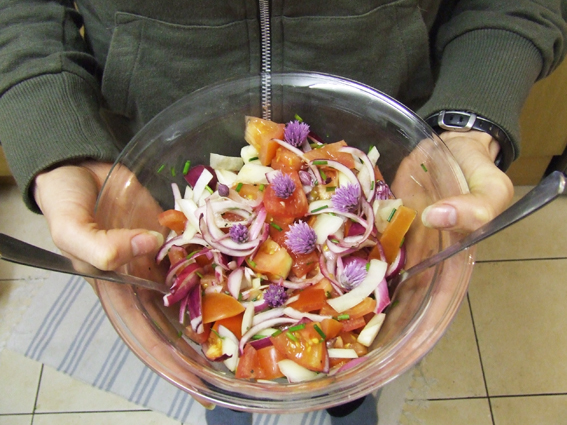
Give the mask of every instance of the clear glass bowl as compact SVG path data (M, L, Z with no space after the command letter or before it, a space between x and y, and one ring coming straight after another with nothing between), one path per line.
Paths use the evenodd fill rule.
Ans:
M454 317L466 293L473 266L474 250L469 249L405 282L387 312L387 318L366 361L347 371L313 381L298 384L255 382L236 379L219 364L206 361L198 345L179 335L181 329L175 310L164 308L160 294L102 281L96 282L102 304L113 325L131 350L150 368L179 388L219 405L236 409L268 413L301 412L334 406L365 395L383 386L410 368L424 356L442 336ZM342 140L367 152L371 145L376 145L381 154L378 165L396 197L403 199L404 204L418 211L418 218L425 207L442 198L467 192L467 185L459 167L444 144L418 116L391 98L359 83L327 75L304 73L271 75L271 119L278 122L288 122L298 114L327 142ZM193 164L208 164L210 152L239 156L243 141L245 115L262 116L262 81L260 76L229 81L200 90L183 98L158 115L139 132L122 152L105 183L97 204L96 219L102 228L147 228L166 233L157 222L157 213L173 206L171 183L185 184L181 171L187 159ZM427 229L417 218L406 238L407 268L460 239L458 234ZM154 258L144 257L127 264L121 271L163 282L165 270L155 265Z

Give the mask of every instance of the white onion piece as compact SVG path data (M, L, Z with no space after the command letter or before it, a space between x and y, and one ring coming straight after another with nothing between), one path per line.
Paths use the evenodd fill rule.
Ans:
M339 283L335 278L334 274L333 274L328 270L326 262L323 256L319 256L319 262L320 270L324 277L328 279L331 283L336 292L341 295L344 293L342 286Z
M374 165L369 158L364 152L359 149L352 147L343 147L338 150L341 152L347 152L361 159L364 166L368 173L366 173L368 181L363 184L361 182L367 201L370 202L374 199L376 188L376 184L371 184L371 182L376 180L373 165Z
M262 330L267 328L276 327L285 324L295 324L299 320L283 317L279 317L277 318L265 321L253 327L243 334L240 340L239 347L240 353L242 353L246 344L250 338Z
M317 216L313 225L313 229L317 236L317 244L322 245L327 239L330 235L334 234L344 225L345 219L341 216L325 213L317 215Z
M241 287L244 274L243 268L237 268L230 273L227 280L227 288L231 295L236 299L238 299Z
M254 316L252 322L252 326L256 326L264 321L276 318L281 316L284 315L284 309L283 307L279 307L277 308L273 308L264 312L258 314Z
M215 172L218 182L225 185L229 187L229 188L233 186L237 179L237 174L234 172L227 170L215 170Z
M358 356L355 350L351 348L329 348L328 350L328 354L329 358L352 358L350 359L358 358Z
M291 307L286 307L282 310L284 315L294 319L301 320L305 318L315 322L319 322L325 319L333 318L331 316L314 314L310 313L302 312Z
M202 171L193 188L193 201L197 203L201 197L205 188L210 182L214 177L208 169L203 167Z
M180 209L184 214L188 220L194 227L198 229L198 219L196 215L196 212L198 208L197 204L191 199L180 199L176 200L176 205L178 205Z
M241 157L232 157L221 155L214 153L210 153L209 163L212 169L220 169L234 171L239 171L245 163Z
M176 184L178 183L172 183L171 186L174 199L176 202L178 199L182 199L181 193L178 185Z
M393 262L389 266L386 274L386 278L389 278L399 273L403 267L405 263L406 252L405 245L402 245L399 250L397 255Z
M342 173L346 176L351 184L355 185L361 189L360 183L358 179L354 173L347 167L341 163L337 161L331 160L323 160L327 163L325 165L328 167L333 168ZM320 159L316 160L311 161L312 164L315 161L323 161Z
M182 246L190 244L206 245L206 241L198 235L196 235L192 238L188 238L183 234L172 238L165 242L159 250L156 256L156 263L160 264L161 262L166 256L169 250L173 246Z
M191 199L192 201L193 196L193 192L192 188L188 185L187 186L186 184L185 189L183 196L183 199Z
M308 381L313 380L318 378L319 373L310 370L298 364L293 361L288 359L284 359L277 363L280 370L286 377L290 383L296 383Z
M266 174L273 170L273 168L265 166L258 164L248 162L242 167L237 176L237 182L248 184L268 184L268 181L266 179Z
M238 340L234 334L228 329L224 325L219 325L218 329L218 333L222 340L222 354L229 357L223 361L225 365L231 372L235 372L238 363L239 357Z
M369 151L367 155L368 158L373 165L376 165L379 158L380 158L380 154L378 150L375 146L372 146Z
M253 240L257 238L258 238L259 235L263 227L267 214L266 209L262 207L258 212L256 217L252 223L249 229L249 238Z
M349 292L338 297L327 300L327 303L339 313L341 313L358 304L375 290L379 283L384 279L388 264L379 260L371 259L367 275L361 283Z
M384 322L386 316L384 313L380 313L373 316L365 326L360 333L356 341L367 347L371 345L376 337L381 327Z
M256 199L251 199L240 196L240 194L233 189L230 189L228 197L241 204L241 205L245 205L252 208L256 208L263 202L264 192L258 191Z
M254 306L251 302L246 308L244 312L242 321L241 326L241 333L244 334L251 328L252 328L253 318L254 318L255 310Z

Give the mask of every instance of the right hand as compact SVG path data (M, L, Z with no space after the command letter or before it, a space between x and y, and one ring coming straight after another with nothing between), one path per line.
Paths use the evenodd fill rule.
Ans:
M47 221L55 245L67 256L74 260L79 259L103 270L113 270L128 262L135 257L156 252L163 243L163 237L160 233L144 229L121 229L103 230L98 227L94 218L95 204L103 183L111 168L112 164L88 161L75 165L64 165L38 175L35 180L33 195Z

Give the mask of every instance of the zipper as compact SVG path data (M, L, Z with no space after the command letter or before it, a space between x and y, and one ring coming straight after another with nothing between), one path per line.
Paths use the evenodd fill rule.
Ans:
M261 38L261 94L262 118L269 120L271 119L271 30L270 19L269 0L259 0L259 9Z

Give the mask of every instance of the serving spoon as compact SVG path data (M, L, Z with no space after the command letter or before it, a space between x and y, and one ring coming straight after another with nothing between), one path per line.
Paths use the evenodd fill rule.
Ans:
M566 177L560 171L555 171L543 180L522 198L494 219L482 226L459 241L425 260L402 272L388 282L391 291L395 291L400 284L411 277L445 260L463 250L493 235L533 213L552 201L565 191ZM157 291L164 294L169 292L164 284L112 271L104 271L91 266L86 270L81 270L75 267L70 259L63 256L32 245L4 234L0 232L0 259L15 263L42 269L136 286Z
M559 171L554 171L544 179L523 197L495 218L466 236L456 243L452 245L395 276L388 283L391 293L395 291L401 283L413 276L451 257L461 251L497 233L515 223L525 218L549 203L565 192L566 182L567 179L563 173Z

